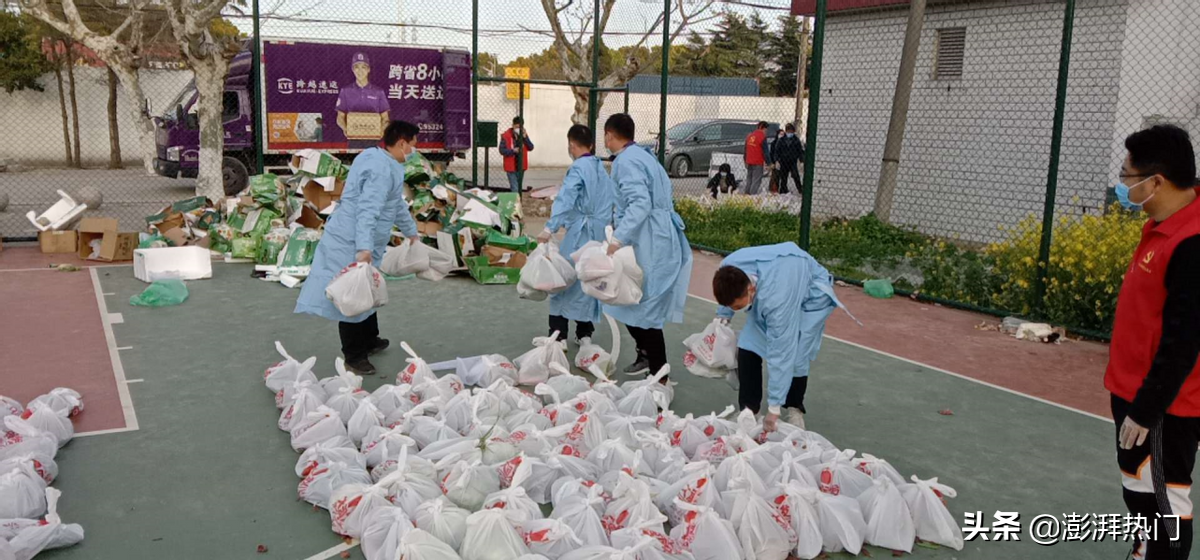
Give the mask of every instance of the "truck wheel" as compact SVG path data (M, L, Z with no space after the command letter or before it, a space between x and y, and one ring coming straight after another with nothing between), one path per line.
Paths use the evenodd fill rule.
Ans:
M249 173L245 164L236 158L230 157L223 157L223 177L224 191L226 196L235 196L248 186Z
M691 161L685 156L677 156L671 163L670 167L672 176L681 178L685 177L689 174Z

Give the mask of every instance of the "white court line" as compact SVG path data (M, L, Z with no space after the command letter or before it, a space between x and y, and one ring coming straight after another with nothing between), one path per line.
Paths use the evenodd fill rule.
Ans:
M1008 388L961 374L883 351L868 346L824 334L824 338L865 350L907 363L928 369L1018 396L1023 397L1064 410L1076 413L1112 424L1112 420L1102 416ZM688 293L690 297L715 305L719 305L715 301Z
M123 313L111 313L107 315L109 325L110 324L124 324Z
M72 437L76 438L99 435L103 435L136 431L137 431L137 428L116 428L114 429L100 430L88 432L77 433Z
M359 545L359 541L357 539L353 539L349 544L343 542L343 543L313 555L304 560L324 560L338 555Z
M112 325L109 321L110 317L100 284L99 277L94 267L89 270L96 295L96 299L109 351L110 359L125 420L125 427L127 431L137 430L139 426L128 388L122 363L116 346L115 337L112 329Z
M129 379L125 381L127 384L138 383L144 382L144 379Z
M7 272L22 272L43 271L58 272L57 268L51 268L48 266L44 267L29 268L13 269L6 269L0 268L0 273ZM86 267L81 267L81 270L84 269L90 270L100 268L106 268L127 267L133 265L91 265Z
M114 293L105 293L102 295L107 296L112 296L116 294Z
M129 350L130 350L134 347L130 346L126 346L122 347L118 347L116 348L118 351Z

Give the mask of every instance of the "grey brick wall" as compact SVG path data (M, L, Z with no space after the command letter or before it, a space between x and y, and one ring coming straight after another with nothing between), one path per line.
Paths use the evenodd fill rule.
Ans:
M1000 0L934 3L929 6L920 46L892 219L934 235L984 243L1002 238L1001 226L1011 226L1030 214L1040 215L1044 199L1062 26L1063 2L1053 0ZM814 209L818 217L862 215L872 209L907 15L905 9L833 15L828 21L818 139ZM1058 199L1067 211L1078 212L1100 207L1107 181L1119 79L1126 0L1080 0L1077 10ZM964 26L967 31L962 79L935 80L932 72L937 29Z

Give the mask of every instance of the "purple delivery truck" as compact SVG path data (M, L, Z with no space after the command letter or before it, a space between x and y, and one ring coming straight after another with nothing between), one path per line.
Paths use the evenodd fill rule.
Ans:
M269 39L262 42L262 107L253 107L251 88L251 56L249 45L233 59L225 85L223 101L224 137L224 181L226 194L235 194L245 187L254 162L254 112L260 110L265 166L285 166L290 153L303 149L316 149L333 153L347 161L366 148L377 145L388 120L403 119L419 125L418 149L431 160L447 161L465 154L472 144L471 53L435 47ZM154 166L159 175L170 177L197 177L198 168L199 133L195 83L187 85L160 117L155 117L157 154Z

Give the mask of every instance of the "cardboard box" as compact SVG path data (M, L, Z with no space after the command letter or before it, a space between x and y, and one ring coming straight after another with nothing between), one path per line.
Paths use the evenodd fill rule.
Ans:
M41 252L47 254L71 254L77 252L78 233L72 229L67 231L41 231L38 236Z
M303 188L303 197L305 201L313 203L319 210L325 210L341 198L345 184L343 180L338 180L333 185L332 189L327 190L320 183L314 182L307 183Z
M181 247L186 246L190 243L192 239L185 229L186 228L174 228L160 233L165 237L172 247Z
M519 269L524 267L527 261L527 256L523 253L516 251L495 246L484 246L480 253L481 255L487 257L489 266L508 268L515 268Z
M92 241L99 239L101 243L99 254L94 260L109 262L115 262L132 260L134 252L137 248L139 241L138 234L134 232L127 232L123 233L118 231L119 224L118 220L110 218L84 218L80 224L78 232L78 256L82 259L89 259L93 251L91 245Z
M350 139L379 140L383 135L383 121L378 113L348 112L345 118L346 129L345 136Z
M438 231L442 231L443 227L439 221L418 221L417 224L418 231L420 235L428 237L436 237Z
M476 257L469 257L465 259L470 274L479 284L490 284L509 285L518 283L520 278L520 269L516 268L494 267L489 265L487 256L478 256Z
M185 219L182 213L169 208L165 208L162 212L146 217L145 219L148 225L154 226L161 232L180 227L185 223Z
M312 229L319 229L324 223L324 219L318 214L318 210L312 205L306 203L302 208L300 216L296 222L302 226Z
M290 163L290 169L295 173L319 178L324 177L335 177L344 180L348 174L348 170L339 159L330 154L316 150L306 149L295 152Z
M527 254L537 247L536 241L531 238L526 236L514 237L507 236L493 230L488 232L483 244L519 251Z

